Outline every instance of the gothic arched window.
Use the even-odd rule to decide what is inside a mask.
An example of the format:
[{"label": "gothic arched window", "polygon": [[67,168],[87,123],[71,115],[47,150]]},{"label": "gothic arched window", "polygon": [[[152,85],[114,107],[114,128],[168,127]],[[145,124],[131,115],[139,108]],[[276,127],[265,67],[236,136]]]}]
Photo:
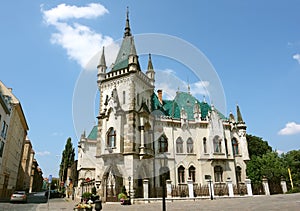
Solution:
[{"label": "gothic arched window", "polygon": [[194,153],[193,146],[193,141],[190,137],[187,141],[187,153]]},{"label": "gothic arched window", "polygon": [[238,155],[239,154],[239,150],[238,143],[235,137],[234,139],[233,137],[232,141],[232,145],[233,155]]},{"label": "gothic arched window", "polygon": [[222,182],[223,180],[223,170],[221,166],[215,166],[214,169],[215,182]]},{"label": "gothic arched window", "polygon": [[194,183],[195,181],[196,170],[194,166],[190,166],[188,170],[189,174],[189,179],[191,179]]},{"label": "gothic arched window", "polygon": [[241,180],[241,174],[242,170],[240,166],[239,165],[236,169],[237,182],[239,182],[240,184]]},{"label": "gothic arched window", "polygon": [[110,127],[107,133],[107,147],[115,147],[116,145],[116,132],[112,126],[111,129]]},{"label": "gothic arched window", "polygon": [[184,183],[185,181],[185,168],[182,166],[181,165],[178,169],[178,183]]},{"label": "gothic arched window", "polygon": [[180,136],[178,139],[177,137],[176,144],[176,153],[183,153],[183,142]]},{"label": "gothic arched window", "polygon": [[158,142],[159,146],[159,152],[167,152],[168,150],[168,143],[167,139],[163,134],[159,139],[159,144]]},{"label": "gothic arched window", "polygon": [[215,136],[213,140],[214,148],[214,152],[219,153],[223,152],[222,151],[221,148],[221,142],[222,144],[221,139],[219,136]]}]

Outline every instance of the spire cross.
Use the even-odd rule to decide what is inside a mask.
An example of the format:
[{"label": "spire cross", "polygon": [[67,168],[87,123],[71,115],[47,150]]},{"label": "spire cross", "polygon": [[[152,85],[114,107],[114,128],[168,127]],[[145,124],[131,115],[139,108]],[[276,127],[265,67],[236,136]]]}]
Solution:
[{"label": "spire cross", "polygon": [[127,9],[126,14],[127,19],[129,19],[129,7],[127,5]]}]

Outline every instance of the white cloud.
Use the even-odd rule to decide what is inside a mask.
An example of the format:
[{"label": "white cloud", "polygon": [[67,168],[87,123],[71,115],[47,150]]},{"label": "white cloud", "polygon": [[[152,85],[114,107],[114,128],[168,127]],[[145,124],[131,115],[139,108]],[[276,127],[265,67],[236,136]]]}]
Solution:
[{"label": "white cloud", "polygon": [[191,87],[191,93],[194,95],[208,95],[207,87],[209,86],[209,82],[207,81],[199,81],[190,85]]},{"label": "white cloud", "polygon": [[[47,10],[41,9],[45,23],[54,26],[57,31],[51,35],[51,43],[60,45],[66,50],[69,58],[74,60],[84,68],[92,58],[95,54],[101,50],[102,46],[107,46],[113,44],[113,40],[110,36],[105,36],[92,30],[90,27],[80,24],[76,22],[71,22],[75,19],[89,19],[96,18],[105,14],[109,12],[104,6],[100,4],[92,3],[82,7],[72,6],[64,4],[61,4],[54,8]],[[107,60],[108,65],[113,61]]]},{"label": "white cloud", "polygon": [[[156,88],[158,89],[162,89],[163,93],[164,99],[168,99],[170,100],[174,99],[178,90],[187,92],[188,90],[188,84],[187,82],[182,80],[181,78],[177,77],[175,71],[170,69],[166,69],[164,70],[156,70],[156,77],[155,75],[156,81]],[[198,81],[190,84],[190,88],[191,94],[197,98],[197,97],[201,97],[204,95],[208,95],[208,92],[206,88],[210,85],[208,81]]]},{"label": "white cloud", "polygon": [[36,152],[37,155],[42,156],[46,156],[52,154],[48,151],[44,151],[42,152]]},{"label": "white cloud", "polygon": [[43,12],[46,23],[55,25],[58,21],[64,21],[70,19],[78,19],[82,18],[89,19],[96,18],[110,12],[103,6],[104,5],[93,3],[91,3],[84,7],[80,7],[63,4],[61,4],[56,7],[49,10],[44,10],[42,5],[41,11]]},{"label": "white cloud", "polygon": [[294,54],[292,58],[298,61],[299,65],[300,63],[300,54],[298,53],[296,54]]},{"label": "white cloud", "polygon": [[296,124],[295,122],[288,122],[285,127],[286,128],[281,129],[278,133],[280,135],[291,135],[295,134],[300,133],[300,124]]}]

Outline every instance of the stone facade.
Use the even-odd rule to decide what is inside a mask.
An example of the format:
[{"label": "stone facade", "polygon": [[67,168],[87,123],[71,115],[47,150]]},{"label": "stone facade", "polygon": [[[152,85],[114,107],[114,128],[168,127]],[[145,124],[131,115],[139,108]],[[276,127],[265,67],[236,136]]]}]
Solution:
[{"label": "stone facade", "polygon": [[[7,133],[8,127],[10,120],[11,111],[11,107],[7,98],[3,95],[1,85],[0,88],[0,172],[2,172],[3,164],[6,163],[2,161],[4,160],[3,157],[4,151],[6,147],[7,137]],[[4,187],[7,183],[3,182],[6,180],[7,182],[7,177],[4,176],[6,175],[0,175],[0,197],[6,194],[4,193],[3,189]]]},{"label": "stone facade", "polygon": [[18,175],[17,188],[19,190],[26,190],[28,191],[33,188],[30,187],[30,181],[32,166],[35,152],[33,150],[31,142],[27,136],[24,146],[23,150],[22,159],[19,171],[19,177]]},{"label": "stone facade", "polygon": [[[88,171],[90,177],[94,182],[103,201],[115,201],[123,186],[136,197],[143,197],[143,182],[145,178],[149,187],[149,197],[156,197],[165,179],[171,181],[173,185],[180,185],[185,184],[189,181],[200,184],[207,184],[207,175],[211,176],[213,183],[225,183],[228,179],[232,180],[233,184],[244,183],[246,178],[246,161],[249,160],[246,136],[246,126],[242,118],[240,110],[237,105],[237,118],[231,113],[228,118],[223,115],[212,105],[197,99],[188,92],[178,92],[173,100],[163,100],[163,90],[155,90],[155,71],[152,64],[151,54],[149,55],[148,66],[145,73],[141,70],[135,47],[134,39],[131,33],[128,15],[122,44],[115,62],[111,69],[107,70],[104,53],[104,48],[98,66],[98,85],[100,93],[100,103],[97,128],[97,134],[94,140],[87,140],[83,134],[79,143],[78,160],[79,177],[83,182]],[[91,161],[94,155],[97,162]]]},{"label": "stone facade", "polygon": [[17,98],[13,95],[12,90],[8,88],[0,81],[0,85],[2,93],[8,100],[11,107],[11,112],[10,119],[6,136],[6,143],[3,154],[2,161],[2,166],[0,174],[0,181],[1,197],[5,198],[10,196],[12,192],[16,189],[18,178],[18,173],[21,162],[24,144],[28,129],[28,127],[24,113],[21,104]]}]

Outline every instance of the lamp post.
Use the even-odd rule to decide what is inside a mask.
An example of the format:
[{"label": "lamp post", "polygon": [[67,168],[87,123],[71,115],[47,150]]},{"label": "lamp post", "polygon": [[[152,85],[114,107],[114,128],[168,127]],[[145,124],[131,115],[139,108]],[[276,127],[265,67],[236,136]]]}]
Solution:
[{"label": "lamp post", "polygon": [[165,184],[166,186],[165,181],[165,173],[163,173],[162,178],[162,183],[163,187],[162,188],[163,193],[162,194],[162,210],[165,211],[166,211],[166,207],[165,196]]},{"label": "lamp post", "polygon": [[167,165],[168,160],[165,154],[164,153],[163,162],[162,168],[163,170],[161,172],[162,176],[161,174],[162,182],[162,211],[166,211],[166,199],[165,201],[166,195],[166,175],[168,172],[169,171]]},{"label": "lamp post", "polygon": [[129,197],[128,195],[129,201],[131,197],[130,195],[130,191],[131,181],[131,177],[129,175],[128,179],[129,183],[129,189],[128,193]]}]

